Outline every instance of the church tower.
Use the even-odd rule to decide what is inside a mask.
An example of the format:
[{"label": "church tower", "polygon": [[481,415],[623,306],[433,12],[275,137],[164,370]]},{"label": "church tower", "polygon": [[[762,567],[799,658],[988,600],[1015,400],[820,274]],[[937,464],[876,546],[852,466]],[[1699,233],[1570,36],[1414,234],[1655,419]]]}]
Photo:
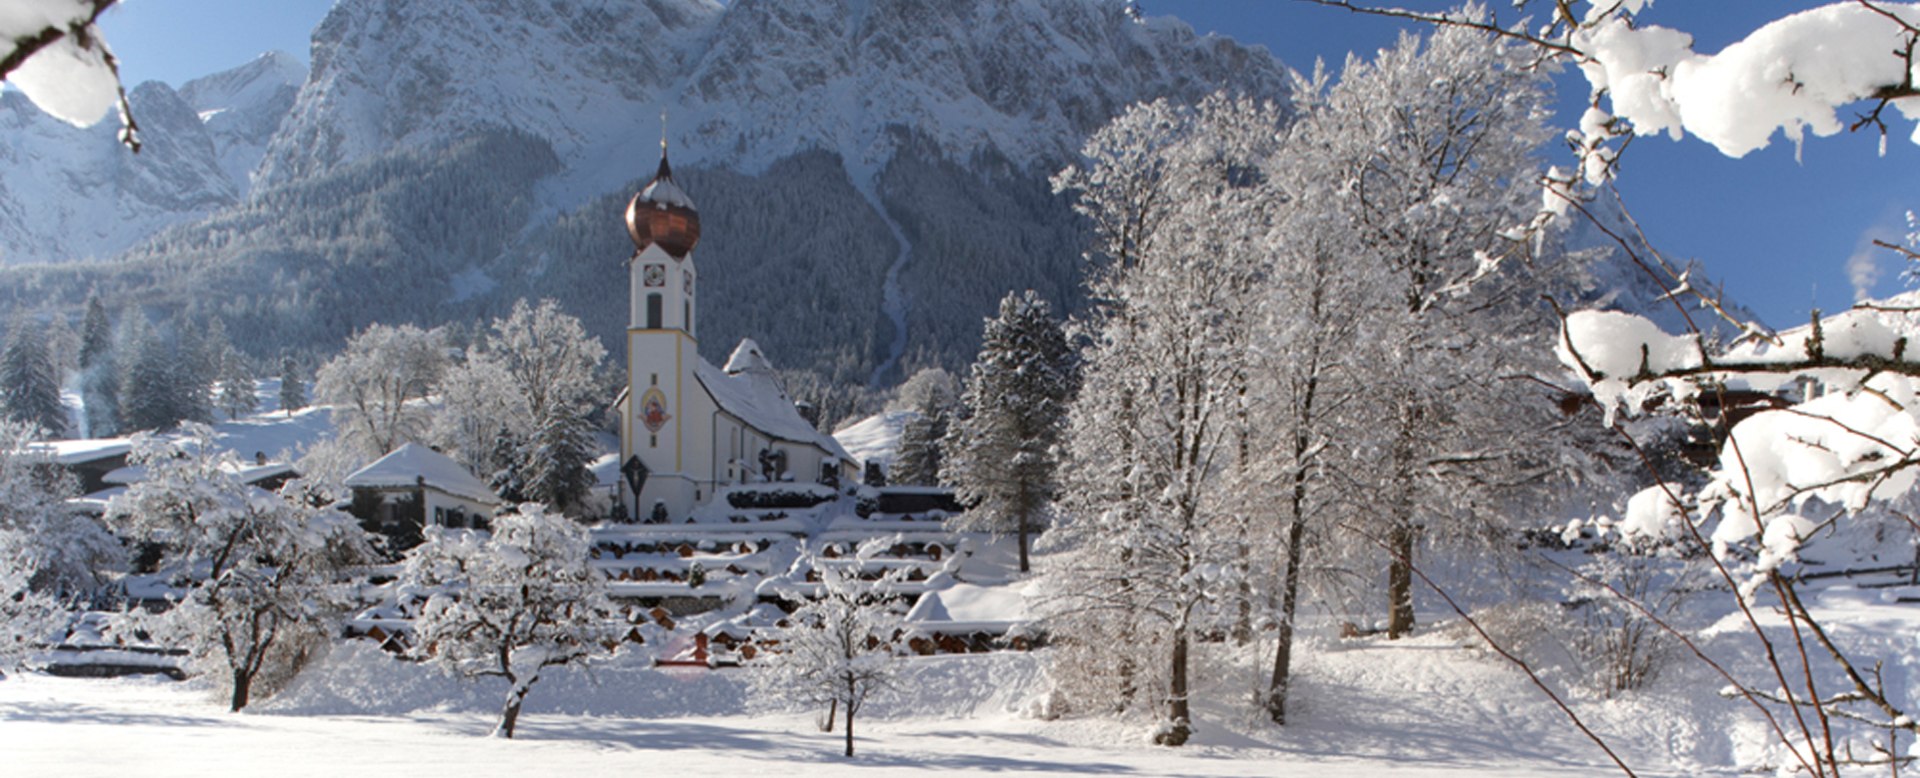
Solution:
[{"label": "church tower", "polygon": [[664,137],[657,174],[630,202],[625,214],[626,226],[636,248],[629,260],[630,312],[627,339],[629,382],[622,445],[622,462],[637,457],[647,470],[647,482],[637,504],[643,517],[659,501],[678,515],[700,499],[698,477],[689,472],[700,453],[689,449],[691,432],[684,428],[700,410],[689,406],[689,394],[701,392],[692,373],[700,359],[697,350],[697,276],[692,254],[700,236],[700,219],[692,201],[673,179]]}]

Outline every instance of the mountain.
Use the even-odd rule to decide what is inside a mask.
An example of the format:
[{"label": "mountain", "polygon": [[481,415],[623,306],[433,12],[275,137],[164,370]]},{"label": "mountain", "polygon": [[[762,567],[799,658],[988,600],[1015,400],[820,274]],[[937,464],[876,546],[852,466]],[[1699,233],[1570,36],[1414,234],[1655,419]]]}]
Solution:
[{"label": "mountain", "polygon": [[243,66],[190,81],[179,89],[179,96],[194,108],[214,145],[217,164],[243,193],[251,187],[250,176],[263,159],[268,144],[293,106],[308,72],[307,67],[291,54],[270,52]]},{"label": "mountain", "polygon": [[248,192],[245,172],[254,166],[304,78],[304,67],[288,55],[275,53],[242,67],[191,82],[178,91],[161,82],[145,82],[129,92],[129,102],[142,128],[143,150],[134,156],[116,141],[117,122],[107,121],[82,130],[48,116],[14,90],[0,94],[0,216],[0,265],[109,257],[168,226],[196,219],[239,201]]},{"label": "mountain", "polygon": [[235,174],[272,111],[217,110],[223,96],[281,94],[209,77],[182,89],[183,101],[207,121],[177,138],[229,152],[194,156],[197,179],[225,174],[224,198],[105,263],[11,269],[0,284],[0,305],[76,304],[90,289],[161,315],[222,316],[240,347],[264,355],[289,349],[328,352],[369,321],[469,322],[503,311],[516,297],[554,297],[604,339],[625,328],[624,261],[631,250],[618,216],[625,200],[656,164],[664,114],[677,174],[703,212],[701,341],[716,360],[741,336],[754,336],[783,367],[815,370],[838,381],[885,383],[915,364],[970,361],[982,319],[1008,289],[1035,288],[1068,311],[1077,303],[1082,224],[1048,182],[1093,130],[1135,101],[1164,97],[1190,102],[1219,89],[1286,100],[1285,69],[1268,54],[1166,19],[1136,19],[1125,5],[1104,0],[683,0],[487,0],[463,3],[341,0],[313,33],[313,66],[245,184]]}]

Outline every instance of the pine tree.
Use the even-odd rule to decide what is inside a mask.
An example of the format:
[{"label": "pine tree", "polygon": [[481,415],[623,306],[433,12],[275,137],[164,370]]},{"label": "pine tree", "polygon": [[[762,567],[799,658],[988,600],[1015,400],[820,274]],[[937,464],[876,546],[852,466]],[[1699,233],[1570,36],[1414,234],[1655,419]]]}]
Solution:
[{"label": "pine tree", "polygon": [[550,415],[539,429],[523,457],[526,496],[563,512],[578,505],[593,485],[593,477],[587,468],[594,456],[592,432],[584,417],[570,413]]},{"label": "pine tree", "polygon": [[1065,428],[1069,400],[1078,388],[1073,355],[1060,323],[1053,318],[1046,302],[1030,289],[1023,294],[1010,293],[1001,301],[998,317],[986,321],[980,354],[972,367],[957,422],[946,439],[942,480],[955,485],[957,498],[970,509],[955,522],[959,528],[1017,535],[1020,572],[1029,571],[1029,535],[1041,527],[1057,490],[1058,444]]},{"label": "pine tree", "polygon": [[943,450],[950,419],[950,408],[928,396],[915,408],[916,416],[904,424],[892,474],[893,483],[901,485],[933,485],[937,483],[944,457]]},{"label": "pine tree", "polygon": [[4,353],[0,355],[0,403],[9,419],[37,426],[49,437],[63,437],[66,433],[66,413],[61,401],[60,377],[41,331],[23,318],[17,318],[12,324]]},{"label": "pine tree", "polygon": [[307,403],[306,388],[298,368],[297,362],[291,357],[284,357],[281,364],[279,401],[281,409],[289,415],[306,407]]},{"label": "pine tree", "polygon": [[112,347],[112,328],[103,304],[98,295],[89,295],[82,325],[81,344],[78,361],[80,370],[89,370],[99,365],[107,356]]},{"label": "pine tree", "polygon": [[176,351],[146,328],[139,328],[132,334],[131,355],[121,380],[121,419],[123,431],[169,429],[187,417],[184,404],[176,389],[178,375]]},{"label": "pine tree", "polygon": [[243,355],[230,350],[224,358],[219,381],[221,388],[216,401],[229,420],[254,412],[258,406],[257,387],[253,373]]}]

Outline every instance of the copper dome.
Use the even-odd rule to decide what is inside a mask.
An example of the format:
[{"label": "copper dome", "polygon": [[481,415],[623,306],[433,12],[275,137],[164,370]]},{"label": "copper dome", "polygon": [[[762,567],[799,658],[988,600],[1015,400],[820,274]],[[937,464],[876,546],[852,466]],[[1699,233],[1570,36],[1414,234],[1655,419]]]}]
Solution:
[{"label": "copper dome", "polygon": [[654,179],[631,199],[625,214],[627,229],[638,250],[657,244],[674,259],[683,259],[696,245],[700,236],[699,216],[690,198],[674,183],[664,149],[660,165]]}]

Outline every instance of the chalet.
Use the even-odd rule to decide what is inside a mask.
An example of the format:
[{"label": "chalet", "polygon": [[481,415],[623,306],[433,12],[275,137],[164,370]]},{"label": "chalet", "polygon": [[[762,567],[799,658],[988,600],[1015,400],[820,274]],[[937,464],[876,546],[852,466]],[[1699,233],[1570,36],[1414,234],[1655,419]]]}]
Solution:
[{"label": "chalet", "polygon": [[347,476],[344,483],[352,492],[349,510],[369,530],[388,536],[395,552],[418,544],[428,523],[444,527],[484,529],[500,501],[492,489],[455,460],[428,447],[411,442]]}]

